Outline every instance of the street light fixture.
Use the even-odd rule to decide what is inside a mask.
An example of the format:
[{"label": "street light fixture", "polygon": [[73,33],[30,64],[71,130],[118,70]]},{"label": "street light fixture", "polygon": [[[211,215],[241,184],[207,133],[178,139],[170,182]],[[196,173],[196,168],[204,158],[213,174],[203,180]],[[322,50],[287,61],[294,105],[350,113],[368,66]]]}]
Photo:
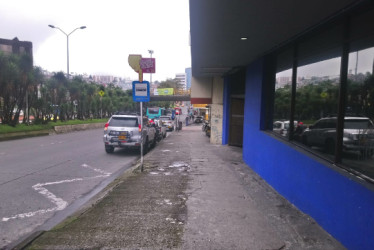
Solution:
[{"label": "street light fixture", "polygon": [[[152,54],[155,52],[152,50],[148,50],[148,51],[150,54],[151,60],[152,58]],[[152,73],[150,73],[150,84],[152,84]]]},{"label": "street light fixture", "polygon": [[68,80],[70,78],[69,71],[69,36],[75,31],[79,29],[85,29],[86,27],[87,26],[83,26],[76,28],[68,34],[65,32],[60,28],[53,25],[47,25],[51,28],[55,28],[59,30],[66,36],[67,40],[67,76]]}]

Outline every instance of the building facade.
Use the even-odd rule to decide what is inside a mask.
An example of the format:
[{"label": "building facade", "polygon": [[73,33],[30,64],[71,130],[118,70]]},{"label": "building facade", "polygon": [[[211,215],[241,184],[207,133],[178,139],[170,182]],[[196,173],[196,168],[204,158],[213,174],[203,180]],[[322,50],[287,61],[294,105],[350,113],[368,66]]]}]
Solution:
[{"label": "building facade", "polygon": [[191,87],[191,82],[192,72],[191,68],[187,68],[185,69],[186,79],[186,87],[188,91]]},{"label": "building facade", "polygon": [[[261,176],[276,190],[302,211],[315,219],[317,223],[349,249],[371,249],[374,245],[374,147],[373,107],[374,99],[374,5],[372,1],[347,1],[331,2],[316,1],[306,6],[299,6],[293,1],[284,1],[281,5],[269,6],[261,1],[254,1],[238,4],[234,2],[220,4],[215,2],[214,12],[209,8],[214,2],[202,3],[197,0],[190,0],[192,69],[191,103],[207,103],[211,108],[211,142],[243,147],[243,161]],[[282,136],[272,128],[275,121],[288,122],[289,127]],[[250,39],[248,47],[241,42]],[[224,41],[217,41],[218,35]],[[253,37],[244,37],[249,33]]]},{"label": "building facade", "polygon": [[[32,42],[24,41],[20,41],[16,36],[15,38],[11,40],[7,39],[1,39],[0,37],[0,52],[1,52],[7,55],[14,54],[20,54],[25,53],[31,56],[31,65],[33,62],[33,51]],[[4,109],[4,97],[2,97],[0,92],[0,113],[1,115]]]},{"label": "building facade", "polygon": [[5,39],[1,39],[0,37],[0,51],[1,51],[6,54],[15,54],[26,53],[32,56],[33,52],[32,46],[32,42],[24,41],[19,41],[19,40],[16,36],[15,38],[11,40]]},{"label": "building facade", "polygon": [[185,90],[187,89],[186,80],[186,74],[184,73],[177,73],[175,77],[175,79],[179,81],[179,82],[183,87],[184,91]]}]

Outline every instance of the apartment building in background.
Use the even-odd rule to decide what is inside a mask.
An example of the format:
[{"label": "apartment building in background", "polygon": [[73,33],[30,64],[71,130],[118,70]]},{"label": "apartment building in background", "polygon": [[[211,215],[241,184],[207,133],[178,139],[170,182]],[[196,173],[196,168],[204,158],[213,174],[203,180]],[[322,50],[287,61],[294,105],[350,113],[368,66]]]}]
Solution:
[{"label": "apartment building in background", "polygon": [[[3,53],[8,55],[13,54],[17,54],[26,53],[32,56],[30,57],[33,58],[33,55],[32,42],[26,41],[19,41],[19,40],[16,36],[13,40],[5,39],[0,38],[0,52],[4,52]],[[3,97],[0,96],[0,112],[3,112],[4,102]]]},{"label": "apartment building in background", "polygon": [[32,42],[26,41],[20,41],[16,36],[13,40],[5,39],[0,38],[0,51],[1,51],[6,54],[10,54],[14,53],[15,54],[26,53],[32,56],[33,55]]},{"label": "apartment building in background", "polygon": [[185,90],[187,89],[186,82],[186,74],[184,73],[177,73],[175,77],[175,79],[179,81],[181,85],[182,84],[183,85],[183,89]]},{"label": "apartment building in background", "polygon": [[191,88],[191,84],[192,72],[191,68],[187,68],[185,69],[186,79],[186,86],[187,90]]}]

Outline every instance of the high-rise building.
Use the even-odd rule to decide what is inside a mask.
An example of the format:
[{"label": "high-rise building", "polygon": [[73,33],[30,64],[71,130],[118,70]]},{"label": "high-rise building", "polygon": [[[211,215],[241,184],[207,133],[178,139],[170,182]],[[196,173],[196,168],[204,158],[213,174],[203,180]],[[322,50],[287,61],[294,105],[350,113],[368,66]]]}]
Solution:
[{"label": "high-rise building", "polygon": [[187,89],[186,82],[186,73],[180,73],[176,74],[175,80],[176,79],[177,79],[183,87],[184,91],[185,90]]},{"label": "high-rise building", "polygon": [[186,86],[187,90],[191,88],[191,82],[192,72],[191,68],[187,68],[185,69],[186,77]]}]

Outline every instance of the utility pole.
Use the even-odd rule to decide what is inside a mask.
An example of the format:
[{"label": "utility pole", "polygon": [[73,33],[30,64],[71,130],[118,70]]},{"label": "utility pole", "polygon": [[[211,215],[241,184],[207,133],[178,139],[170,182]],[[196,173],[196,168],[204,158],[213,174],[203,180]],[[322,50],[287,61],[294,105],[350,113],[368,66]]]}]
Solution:
[{"label": "utility pole", "polygon": [[[150,53],[150,57],[152,60],[152,54],[155,52],[152,50],[148,50],[148,52]],[[152,84],[152,73],[150,73],[150,84]]]}]

